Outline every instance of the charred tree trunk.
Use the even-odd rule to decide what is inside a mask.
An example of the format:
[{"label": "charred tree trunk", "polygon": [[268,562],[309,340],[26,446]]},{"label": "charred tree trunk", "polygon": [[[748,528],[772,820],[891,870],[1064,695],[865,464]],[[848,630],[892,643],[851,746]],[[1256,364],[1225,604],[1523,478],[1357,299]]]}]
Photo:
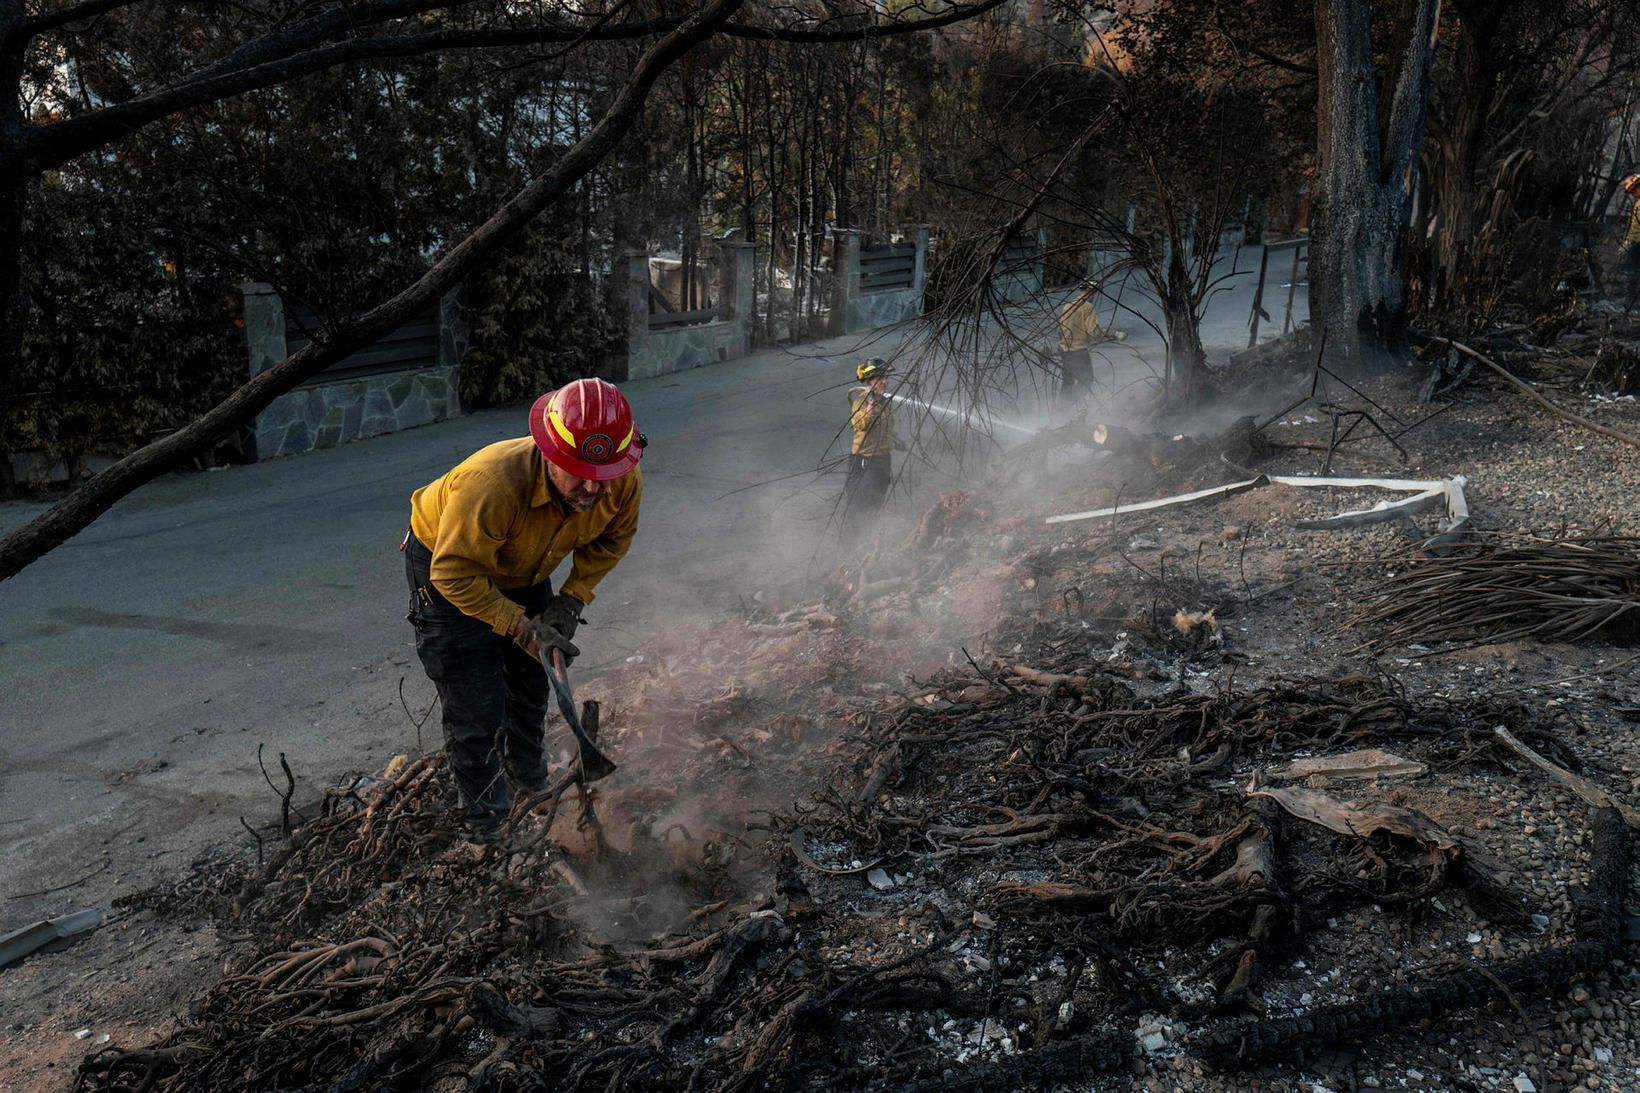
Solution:
[{"label": "charred tree trunk", "polygon": [[[22,154],[23,117],[17,91],[22,84],[24,7],[21,0],[0,0],[0,408],[15,406],[16,387],[21,368],[25,300],[22,289],[21,260],[24,208],[30,172]],[[4,409],[0,409],[0,498],[10,496],[14,489],[11,443]]]},{"label": "charred tree trunk", "polygon": [[1476,233],[1487,119],[1492,109],[1498,82],[1495,43],[1502,12],[1501,5],[1483,0],[1473,0],[1460,6],[1461,23],[1456,59],[1457,102],[1450,131],[1441,143],[1441,154],[1436,160],[1438,176],[1434,187],[1441,219],[1436,231],[1437,253],[1434,260],[1441,296],[1460,291],[1470,263],[1470,249]]},{"label": "charred tree trunk", "polygon": [[1206,385],[1205,351],[1202,344],[1199,319],[1192,295],[1192,279],[1182,252],[1182,245],[1176,237],[1168,261],[1162,305],[1166,322],[1169,358],[1169,397],[1181,401],[1189,401],[1202,393]]},{"label": "charred tree trunk", "polygon": [[12,457],[13,442],[5,415],[16,403],[18,380],[21,373],[23,327],[26,316],[26,300],[22,291],[21,261],[23,217],[27,183],[20,170],[8,166],[16,163],[0,138],[0,162],[7,177],[0,178],[0,409],[0,428],[0,497],[12,496],[15,488]]},{"label": "charred tree trunk", "polygon": [[1311,316],[1330,349],[1352,363],[1383,368],[1406,353],[1408,325],[1406,287],[1408,234],[1426,117],[1438,0],[1414,0],[1403,41],[1394,43],[1392,53],[1398,57],[1392,95],[1382,126],[1368,0],[1316,0],[1318,77],[1317,142],[1320,163],[1318,204],[1312,236]]}]

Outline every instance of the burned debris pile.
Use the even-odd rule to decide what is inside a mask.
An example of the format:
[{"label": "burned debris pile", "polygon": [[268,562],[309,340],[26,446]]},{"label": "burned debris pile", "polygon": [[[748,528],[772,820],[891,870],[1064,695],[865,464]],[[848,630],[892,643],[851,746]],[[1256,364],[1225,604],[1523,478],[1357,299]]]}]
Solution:
[{"label": "burned debris pile", "polygon": [[[373,1088],[386,1084],[432,1089],[651,1088],[986,1088],[1046,1085],[1170,1054],[1224,1067],[1301,1054],[1321,1036],[1364,1037],[1522,990],[1549,991],[1609,960],[1617,943],[1628,834],[1603,811],[1582,850],[1580,919],[1535,926],[1506,861],[1438,816],[1456,776],[1501,776],[1519,761],[1491,732],[1503,720],[1537,751],[1575,766],[1552,726],[1505,704],[1413,702],[1379,678],[1310,679],[1202,693],[1118,679],[1067,648],[1031,663],[979,661],[840,713],[851,724],[821,790],[753,830],[681,859],[659,831],[614,846],[601,827],[607,783],[522,802],[504,839],[481,847],[455,841],[445,825],[442,760],[422,757],[368,790],[342,794],[259,867],[195,878],[198,902],[214,892],[255,945],[162,1044],[95,1053],[79,1075],[81,1089]],[[1385,994],[1300,970],[1351,932],[1384,921],[1442,944],[1482,920],[1521,939],[1527,955],[1460,966],[1432,958]],[[1321,765],[1304,758],[1341,753],[1349,760]]]}]

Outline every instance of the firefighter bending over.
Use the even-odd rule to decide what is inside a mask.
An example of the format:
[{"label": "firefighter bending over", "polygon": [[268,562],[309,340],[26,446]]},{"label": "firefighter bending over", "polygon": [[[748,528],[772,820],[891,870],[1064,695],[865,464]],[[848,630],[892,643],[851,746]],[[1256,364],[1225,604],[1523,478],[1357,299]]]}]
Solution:
[{"label": "firefighter bending over", "polygon": [[[440,698],[446,752],[466,822],[477,837],[494,835],[510,810],[513,792],[530,793],[544,786],[547,776],[542,732],[550,687],[539,656],[556,648],[568,661],[579,653],[572,641],[583,609],[594,599],[593,589],[624,557],[637,529],[642,477],[637,467],[647,441],[634,427],[629,403],[614,386],[600,379],[579,379],[539,398],[530,410],[530,435],[486,446],[411,496],[411,526],[403,542],[418,655]],[[555,594],[550,577],[566,557],[573,558],[569,576]]]}]

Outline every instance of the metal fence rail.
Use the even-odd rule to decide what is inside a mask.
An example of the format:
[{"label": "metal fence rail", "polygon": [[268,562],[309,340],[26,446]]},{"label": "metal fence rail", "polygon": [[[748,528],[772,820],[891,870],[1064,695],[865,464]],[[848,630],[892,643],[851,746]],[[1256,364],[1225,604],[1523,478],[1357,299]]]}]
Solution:
[{"label": "metal fence rail", "polygon": [[900,243],[860,249],[860,287],[862,292],[867,292],[910,289],[914,284],[916,245],[909,243]]},{"label": "metal fence rail", "polygon": [[1297,287],[1302,273],[1307,278],[1309,238],[1301,237],[1292,239],[1266,243],[1262,248],[1258,277],[1250,317],[1249,349],[1257,344],[1261,320],[1274,320],[1263,307],[1267,272],[1272,253],[1280,253],[1290,250],[1292,255],[1288,280],[1282,334],[1288,333],[1291,328]]},{"label": "metal fence rail", "polygon": [[[413,318],[370,346],[355,352],[329,368],[308,383],[316,383],[402,371],[412,371],[437,366],[439,347],[439,313],[436,305],[421,315]],[[318,316],[306,308],[295,306],[286,311],[286,351],[293,354],[312,342],[310,334],[323,326]]]},{"label": "metal fence rail", "polygon": [[648,318],[649,329],[667,329],[675,327],[715,321],[720,318],[720,305],[714,304],[707,307],[685,311],[672,311],[651,313]]}]

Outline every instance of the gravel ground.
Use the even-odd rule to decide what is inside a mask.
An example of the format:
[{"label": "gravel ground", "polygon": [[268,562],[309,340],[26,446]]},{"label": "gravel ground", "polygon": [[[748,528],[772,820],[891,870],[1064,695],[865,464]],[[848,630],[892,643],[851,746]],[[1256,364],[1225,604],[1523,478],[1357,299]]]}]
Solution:
[{"label": "gravel ground", "polygon": [[[1367,648],[1373,635],[1351,619],[1406,562],[1408,547],[1434,532],[1435,515],[1347,531],[1297,531],[1294,521],[1373,505],[1384,493],[1273,486],[1207,504],[1045,528],[1019,520],[1010,546],[1036,543],[1019,564],[1019,610],[1050,619],[1070,588],[1082,589],[1116,627],[1143,615],[1218,608],[1222,643],[1219,663],[1205,671],[1164,655],[1151,658],[1165,685],[1218,686],[1233,673],[1238,687],[1291,675],[1388,674],[1413,700],[1512,701],[1554,723],[1590,778],[1630,800],[1640,795],[1640,746],[1619,708],[1640,705],[1640,666],[1632,649],[1597,642]],[[1421,809],[1505,863],[1531,926],[1524,930],[1491,922],[1458,899],[1437,898],[1417,916],[1367,906],[1318,925],[1305,936],[1303,952],[1264,983],[1263,998],[1271,1016],[1352,998],[1441,964],[1516,956],[1570,937],[1570,887],[1587,881],[1587,808],[1521,762],[1517,769],[1453,778],[1440,773],[1371,791]],[[1640,1054],[1633,1025],[1640,1006],[1640,972],[1625,959],[1561,997],[1531,998],[1415,1028],[1361,1047],[1342,1046],[1310,1064],[1229,1075],[1206,1070],[1181,1050],[1188,1027],[1155,1013],[1140,1024],[1146,1054],[1132,1076],[1097,1082],[1089,1088],[1146,1090],[1565,1089],[1640,1089]],[[1422,375],[1393,377],[1333,397],[1342,406],[1367,407],[1389,428],[1443,411],[1402,436],[1405,460],[1382,438],[1346,446],[1331,465],[1335,476],[1436,478],[1462,474],[1475,528],[1513,533],[1636,532],[1634,501],[1640,494],[1640,452],[1553,416],[1501,384],[1475,378],[1444,408],[1418,402]],[[1076,487],[1039,505],[1034,515],[1079,511],[1237,480],[1239,472],[1218,464],[1182,477],[1107,455],[1043,470]],[[1581,370],[1573,360],[1536,377],[1559,404],[1609,427],[1640,435],[1640,404],[1555,386]],[[1326,445],[1330,425],[1313,405],[1293,412],[1267,431],[1277,445]],[[1271,474],[1320,474],[1324,452],[1285,446],[1253,468]]]}]

